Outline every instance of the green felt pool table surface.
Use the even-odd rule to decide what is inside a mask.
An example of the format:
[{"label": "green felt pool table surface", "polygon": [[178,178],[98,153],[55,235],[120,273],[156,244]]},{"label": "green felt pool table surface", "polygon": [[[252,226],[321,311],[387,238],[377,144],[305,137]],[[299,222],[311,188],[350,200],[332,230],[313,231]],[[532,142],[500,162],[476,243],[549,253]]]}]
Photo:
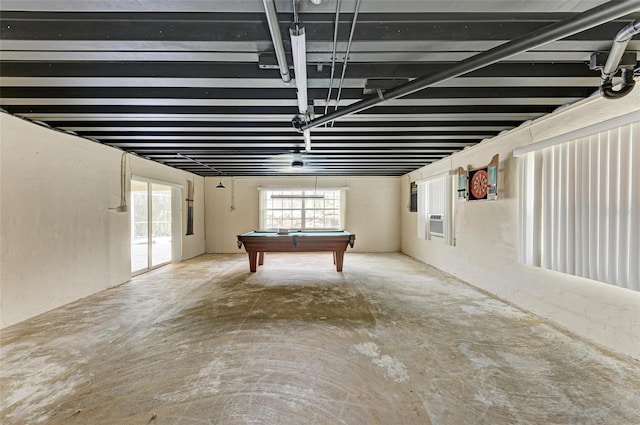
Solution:
[{"label": "green felt pool table surface", "polygon": [[280,234],[276,231],[269,231],[255,230],[243,234],[238,236],[254,237],[255,236],[295,236],[293,235],[302,236],[338,236],[351,235],[351,233],[343,230],[323,230],[311,231],[307,230],[303,231],[290,231],[286,234]]}]

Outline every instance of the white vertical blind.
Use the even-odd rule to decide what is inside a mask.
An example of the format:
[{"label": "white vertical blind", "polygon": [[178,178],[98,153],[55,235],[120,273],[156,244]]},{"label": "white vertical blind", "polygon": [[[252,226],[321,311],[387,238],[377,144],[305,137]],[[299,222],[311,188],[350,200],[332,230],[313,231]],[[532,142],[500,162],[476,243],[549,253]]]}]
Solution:
[{"label": "white vertical blind", "polygon": [[[640,123],[633,123],[528,153],[521,157],[520,180],[521,197],[520,204],[521,235],[520,258],[524,263],[593,279],[640,291]],[[535,209],[541,206],[541,214]]]},{"label": "white vertical blind", "polygon": [[519,259],[523,263],[536,266],[540,266],[541,254],[541,239],[539,234],[541,221],[541,204],[539,200],[542,192],[539,177],[541,176],[542,156],[540,152],[530,152],[520,158],[519,176],[520,180],[520,197],[519,201],[520,231]]},{"label": "white vertical blind", "polygon": [[445,244],[450,245],[455,245],[454,232],[453,201],[454,203],[452,176],[446,176],[444,179],[444,196],[443,196],[445,204],[444,207],[445,220],[444,225],[444,240]]},{"label": "white vertical blind", "polygon": [[427,207],[426,200],[426,182],[422,182],[417,184],[418,188],[418,193],[417,204],[418,212],[417,216],[418,220],[417,225],[417,237],[420,239],[427,239],[427,224],[428,218],[426,208]]}]

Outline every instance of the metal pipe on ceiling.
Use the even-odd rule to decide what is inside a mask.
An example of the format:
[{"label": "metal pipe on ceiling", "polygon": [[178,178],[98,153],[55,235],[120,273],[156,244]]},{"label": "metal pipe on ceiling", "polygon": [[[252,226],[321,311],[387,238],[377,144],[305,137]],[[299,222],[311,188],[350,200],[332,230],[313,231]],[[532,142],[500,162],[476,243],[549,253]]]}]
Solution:
[{"label": "metal pipe on ceiling", "polygon": [[[340,82],[338,85],[338,93],[336,96],[336,103],[333,109],[335,111],[337,110],[340,103],[340,97],[342,97],[342,87],[344,83],[344,77],[347,71],[347,66],[349,63],[349,54],[351,51],[351,43],[353,40],[353,34],[356,28],[356,23],[358,20],[358,12],[360,9],[360,0],[356,1],[356,7],[351,24],[351,29],[349,32],[349,40],[347,44],[347,49],[344,55],[344,60],[342,63],[342,74],[340,77]],[[331,121],[331,126],[332,128],[336,121]]]},{"label": "metal pipe on ceiling", "polygon": [[283,82],[288,83],[292,80],[289,72],[289,68],[287,63],[283,41],[279,26],[274,0],[263,0],[267,21],[271,36],[281,76]]},{"label": "metal pipe on ceiling", "polygon": [[632,37],[640,32],[640,18],[627,25],[618,32],[615,38],[607,60],[602,71],[603,77],[610,77],[617,72],[619,64],[628,44]]},{"label": "metal pipe on ceiling", "polygon": [[334,112],[304,123],[297,128],[301,131],[317,127],[326,123],[334,121],[342,117],[360,112],[377,105],[382,102],[411,94],[442,82],[465,74],[559,39],[567,37],[629,14],[640,9],[640,0],[629,0],[617,1],[613,0],[562,21],[550,25],[454,64],[450,67],[434,74],[421,76],[410,82],[385,91],[379,90],[377,94],[367,98]]},{"label": "metal pipe on ceiling", "polygon": [[350,33],[346,50],[344,60],[342,65],[342,69],[341,78],[339,83],[335,106],[333,111],[337,110],[341,96],[345,76],[349,58],[350,50],[352,42],[359,11],[360,3],[361,0],[357,0],[357,1],[351,26]]},{"label": "metal pipe on ceiling", "polygon": [[601,83],[600,87],[603,97],[610,99],[620,98],[627,95],[635,87],[634,72],[633,67],[622,67],[622,76],[623,80],[622,85],[618,90],[613,90],[613,76],[617,73],[623,55],[629,42],[634,35],[640,33],[640,18],[627,25],[618,32],[615,38],[606,62],[602,70]]},{"label": "metal pipe on ceiling", "polygon": [[180,153],[177,153],[176,156],[180,158],[184,158],[193,162],[201,166],[209,169],[213,171],[219,173],[217,174],[222,175],[221,171],[215,168],[201,162],[188,156],[184,155]]},{"label": "metal pipe on ceiling", "polygon": [[336,56],[337,40],[339,25],[339,19],[341,3],[341,0],[337,0],[336,6],[336,10],[334,28],[334,32],[332,49],[331,64],[331,69],[329,85],[325,107],[324,113],[327,115],[332,93],[335,70]]}]

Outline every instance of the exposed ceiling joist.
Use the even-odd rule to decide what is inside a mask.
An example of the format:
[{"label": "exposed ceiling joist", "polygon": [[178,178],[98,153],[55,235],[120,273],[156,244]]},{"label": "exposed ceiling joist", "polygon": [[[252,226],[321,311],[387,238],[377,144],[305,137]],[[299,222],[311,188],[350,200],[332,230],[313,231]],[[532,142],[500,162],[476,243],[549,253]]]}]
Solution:
[{"label": "exposed ceiling joist", "polygon": [[[601,76],[586,65],[593,51],[608,51],[616,32],[630,20],[640,18],[640,1],[624,0],[625,4],[637,4],[637,11],[465,75],[311,130],[312,150],[304,154],[305,168],[292,170],[289,156],[304,149],[304,137],[291,125],[298,112],[295,77],[289,85],[281,80],[262,0],[179,0],[138,2],[95,0],[3,0],[0,4],[0,106],[8,112],[113,147],[204,176],[295,175],[399,176],[595,93]],[[602,0],[530,1],[477,0],[393,1],[363,1],[358,12],[344,80],[330,82],[334,28],[338,29],[335,64],[340,77],[357,0],[341,0],[340,22],[334,22],[336,1],[326,0],[320,5],[300,0],[298,12],[306,31],[307,92],[311,119],[354,105],[378,87],[388,88],[439,72],[504,43],[606,3]],[[293,21],[292,0],[274,0],[288,64],[292,64],[288,28]],[[630,41],[626,51],[638,54],[640,39]],[[202,164],[177,156],[184,154]],[[329,86],[334,89],[327,102]],[[341,98],[336,100],[339,83]]]}]

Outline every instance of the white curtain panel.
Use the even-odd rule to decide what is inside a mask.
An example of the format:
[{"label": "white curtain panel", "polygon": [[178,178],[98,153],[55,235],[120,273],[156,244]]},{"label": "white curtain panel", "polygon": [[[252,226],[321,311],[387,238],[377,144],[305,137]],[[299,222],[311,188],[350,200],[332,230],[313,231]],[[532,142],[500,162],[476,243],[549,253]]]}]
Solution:
[{"label": "white curtain panel", "polygon": [[425,181],[417,183],[418,188],[417,209],[417,237],[420,239],[427,239],[428,207],[426,201],[426,190],[427,186]]},{"label": "white curtain panel", "polygon": [[634,290],[640,290],[640,123],[632,123],[527,153],[520,158],[520,237],[520,260],[525,263],[609,283]]}]

